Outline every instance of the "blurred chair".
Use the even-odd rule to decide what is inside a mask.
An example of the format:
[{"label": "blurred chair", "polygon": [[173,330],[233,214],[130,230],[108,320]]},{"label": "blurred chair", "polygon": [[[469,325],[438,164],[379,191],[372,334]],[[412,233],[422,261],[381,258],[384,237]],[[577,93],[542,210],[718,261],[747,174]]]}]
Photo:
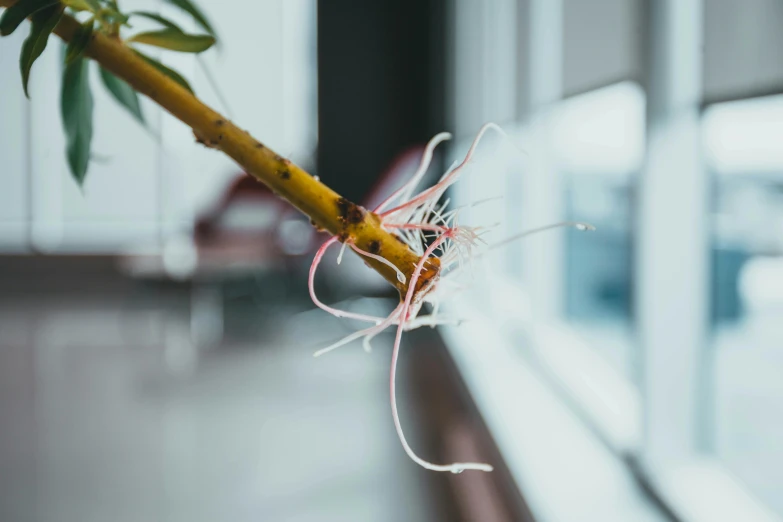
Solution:
[{"label": "blurred chair", "polygon": [[[308,219],[262,184],[241,172],[228,186],[214,205],[198,217],[191,232],[167,238],[160,252],[126,254],[119,259],[120,269],[135,279],[187,282],[191,284],[191,337],[195,345],[214,345],[223,338],[223,284],[229,280],[266,273],[279,273],[288,276],[308,263],[315,251],[326,238],[325,234],[317,234]],[[391,288],[378,274],[366,267],[357,255],[345,254],[340,267],[332,263],[332,256],[322,264],[318,280],[336,295],[388,296]],[[414,173],[425,147],[410,147],[395,158],[363,201],[367,209],[375,208]]]},{"label": "blurred chair", "polygon": [[256,180],[242,173],[235,178],[223,192],[219,200],[197,219],[191,231],[166,238],[162,248],[156,252],[129,253],[119,258],[120,270],[133,278],[142,280],[183,282],[190,284],[190,337],[195,346],[212,346],[220,342],[223,336],[223,287],[228,281],[268,274],[278,274],[286,277],[302,263],[303,256],[311,252],[316,244],[316,234],[306,218]]},{"label": "blurred chair", "polygon": [[191,232],[172,236],[166,239],[160,252],[126,254],[120,260],[120,265],[127,274],[135,278],[184,281],[217,279],[266,271],[285,270],[294,260],[311,251],[315,243],[315,232],[301,215],[262,184],[244,174],[240,174],[225,190],[216,204],[197,219]]},{"label": "blurred chair", "polygon": [[216,262],[217,267],[224,270],[246,262],[252,264],[256,270],[268,268],[283,268],[304,254],[311,252],[315,245],[316,235],[306,218],[277,196],[264,185],[242,172],[230,185],[216,205],[197,219],[193,231],[193,237],[200,259]]}]

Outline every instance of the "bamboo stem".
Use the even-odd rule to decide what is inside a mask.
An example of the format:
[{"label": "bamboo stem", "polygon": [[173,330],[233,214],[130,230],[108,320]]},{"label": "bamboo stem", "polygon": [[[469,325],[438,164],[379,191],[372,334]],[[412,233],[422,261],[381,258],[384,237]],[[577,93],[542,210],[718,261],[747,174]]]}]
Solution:
[{"label": "bamboo stem", "polygon": [[[379,216],[345,199],[289,160],[280,156],[201,101],[187,90],[148,64],[118,39],[96,32],[86,49],[85,54],[128,83],[140,93],[145,95],[192,129],[198,141],[223,152],[239,164],[243,169],[309,217],[314,226],[327,231],[345,241],[349,239],[361,249],[383,257],[399,268],[409,282],[419,257],[397,238],[382,227]],[[404,294],[407,290],[407,283],[398,282],[396,271],[373,258],[363,257],[364,261]],[[70,41],[79,30],[79,21],[65,14],[53,32],[66,41]],[[439,261],[433,257],[416,286],[420,288],[439,273]],[[0,0],[0,7],[10,7],[17,0]]]}]

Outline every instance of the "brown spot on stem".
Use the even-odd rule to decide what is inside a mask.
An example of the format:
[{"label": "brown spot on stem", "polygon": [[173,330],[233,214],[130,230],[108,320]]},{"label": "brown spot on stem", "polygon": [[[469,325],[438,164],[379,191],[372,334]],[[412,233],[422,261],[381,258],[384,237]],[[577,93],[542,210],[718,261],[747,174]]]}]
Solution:
[{"label": "brown spot on stem", "polygon": [[287,180],[291,178],[291,174],[289,170],[287,169],[280,169],[279,171],[278,169],[278,174],[282,179]]},{"label": "brown spot on stem", "polygon": [[223,134],[219,134],[218,136],[218,140],[221,140],[222,142],[223,138]]},{"label": "brown spot on stem", "polygon": [[376,240],[374,240],[370,242],[368,251],[373,254],[377,255],[379,254],[381,249],[381,245],[380,241]]},{"label": "brown spot on stem", "polygon": [[325,230],[324,229],[318,225],[315,221],[311,219],[310,222],[310,224],[314,227],[317,232],[321,232]]},{"label": "brown spot on stem", "polygon": [[260,149],[266,148],[265,147],[262,143],[258,142],[255,143],[255,148]]},{"label": "brown spot on stem", "polygon": [[215,142],[209,139],[202,136],[195,131],[193,132],[196,142],[209,148],[214,148],[217,144],[217,142]]},{"label": "brown spot on stem", "polygon": [[419,277],[416,282],[414,294],[417,294],[424,289],[427,289],[436,281],[440,271],[440,259],[436,257],[431,257],[425,262]]},{"label": "brown spot on stem", "polygon": [[222,126],[226,124],[225,120],[221,119],[219,119],[215,121],[215,125],[220,126]]},{"label": "brown spot on stem", "polygon": [[341,222],[346,225],[355,225],[361,223],[364,217],[364,209],[343,197],[340,197],[336,202]]}]

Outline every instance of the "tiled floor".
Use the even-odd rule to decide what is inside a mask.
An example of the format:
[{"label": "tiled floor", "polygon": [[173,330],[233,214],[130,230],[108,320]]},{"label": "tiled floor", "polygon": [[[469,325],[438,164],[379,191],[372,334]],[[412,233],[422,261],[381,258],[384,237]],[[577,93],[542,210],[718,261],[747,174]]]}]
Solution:
[{"label": "tiled floor", "polygon": [[[194,349],[186,312],[156,301],[130,307],[114,299],[30,298],[0,301],[0,520],[12,522],[171,521],[401,521],[434,520],[425,474],[405,457],[395,435],[388,405],[388,351],[383,340],[370,356],[354,345],[315,360],[310,354],[316,348],[347,333],[346,327],[318,312],[305,312],[293,306],[259,309],[254,335],[237,340],[229,335],[218,347]],[[402,409],[410,402],[402,397]]]}]

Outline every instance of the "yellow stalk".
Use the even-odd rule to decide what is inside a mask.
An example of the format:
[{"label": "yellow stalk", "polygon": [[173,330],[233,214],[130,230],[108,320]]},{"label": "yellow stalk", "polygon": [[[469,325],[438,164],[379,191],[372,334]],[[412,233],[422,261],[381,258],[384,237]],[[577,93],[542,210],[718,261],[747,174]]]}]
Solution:
[{"label": "yellow stalk", "polygon": [[[220,114],[205,104],[190,92],[146,62],[118,39],[96,32],[86,49],[85,54],[128,83],[140,93],[145,95],[192,129],[199,142],[223,152],[239,164],[243,169],[309,217],[314,226],[339,237],[341,241],[351,240],[362,250],[381,256],[399,268],[409,281],[419,258],[413,251],[382,227],[377,215],[345,199],[295,164],[277,154]],[[407,291],[407,283],[399,282],[394,270],[375,259],[364,257],[365,262],[379,273],[403,294]],[[79,30],[79,22],[66,14],[53,31],[66,42],[71,40]],[[439,261],[434,258],[428,262],[417,284],[417,291],[439,274]],[[0,0],[0,7],[9,7],[17,0]]]}]

